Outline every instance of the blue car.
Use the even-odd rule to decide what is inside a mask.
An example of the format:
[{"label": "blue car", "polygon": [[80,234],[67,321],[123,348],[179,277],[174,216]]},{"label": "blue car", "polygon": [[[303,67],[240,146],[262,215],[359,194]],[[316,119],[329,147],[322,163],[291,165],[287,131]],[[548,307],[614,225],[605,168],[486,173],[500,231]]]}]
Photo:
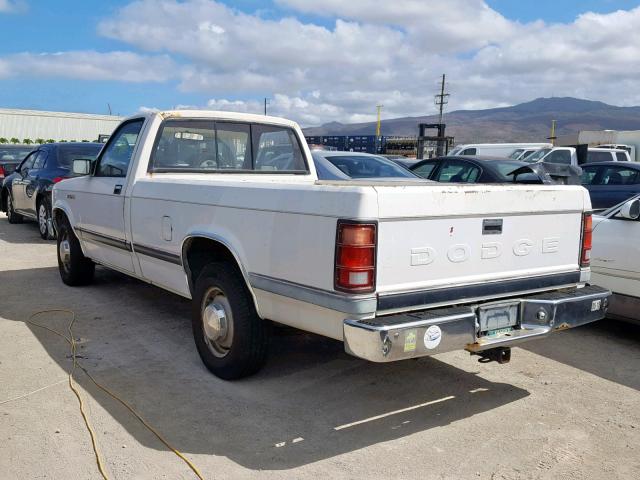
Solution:
[{"label": "blue car", "polygon": [[83,143],[54,143],[40,145],[23,160],[13,172],[4,179],[0,193],[0,210],[6,212],[10,223],[21,223],[25,218],[37,221],[39,225],[41,237],[45,239],[51,239],[55,237],[51,213],[51,190],[54,184],[73,175],[71,169],[74,158],[94,159],[104,144],[98,143],[81,142]]},{"label": "blue car", "polygon": [[639,193],[640,193],[640,164],[633,162],[620,162],[609,161],[605,162],[595,162],[582,165],[582,185],[589,191],[593,209],[602,209],[609,208],[618,204]]}]

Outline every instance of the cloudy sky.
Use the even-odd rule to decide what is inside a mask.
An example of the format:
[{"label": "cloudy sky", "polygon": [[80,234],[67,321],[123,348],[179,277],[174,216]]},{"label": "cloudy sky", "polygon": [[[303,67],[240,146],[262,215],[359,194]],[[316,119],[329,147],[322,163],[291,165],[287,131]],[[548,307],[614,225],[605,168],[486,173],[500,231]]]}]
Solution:
[{"label": "cloudy sky", "polygon": [[447,74],[451,110],[509,105],[543,96],[575,96],[621,105],[640,105],[640,1],[622,0],[397,0],[391,1],[355,0],[201,0],[75,1],[0,0],[0,107],[107,113],[109,104],[114,113],[128,115],[145,108],[167,109],[182,106],[252,112],[262,112],[264,96],[269,98],[269,113],[291,118],[308,127],[330,121],[352,122],[374,120],[376,104],[384,104],[384,118],[434,113],[434,98],[442,72]]}]

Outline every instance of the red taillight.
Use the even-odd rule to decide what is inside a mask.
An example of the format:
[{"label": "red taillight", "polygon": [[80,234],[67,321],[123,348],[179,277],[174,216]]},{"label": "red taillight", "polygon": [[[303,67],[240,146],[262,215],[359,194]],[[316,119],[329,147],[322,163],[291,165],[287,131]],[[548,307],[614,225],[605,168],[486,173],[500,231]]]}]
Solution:
[{"label": "red taillight", "polygon": [[4,178],[5,176],[5,172],[3,167],[1,165],[0,168],[0,177]]},{"label": "red taillight", "polygon": [[581,256],[580,263],[581,267],[588,267],[590,264],[590,260],[592,245],[592,217],[591,213],[585,213],[583,217],[582,228],[582,237]]},{"label": "red taillight", "polygon": [[58,183],[63,180],[69,177],[54,177],[52,181],[54,184]]},{"label": "red taillight", "polygon": [[354,293],[365,293],[375,291],[376,232],[376,224],[370,223],[355,223],[339,221],[337,227],[334,288],[337,290]]}]

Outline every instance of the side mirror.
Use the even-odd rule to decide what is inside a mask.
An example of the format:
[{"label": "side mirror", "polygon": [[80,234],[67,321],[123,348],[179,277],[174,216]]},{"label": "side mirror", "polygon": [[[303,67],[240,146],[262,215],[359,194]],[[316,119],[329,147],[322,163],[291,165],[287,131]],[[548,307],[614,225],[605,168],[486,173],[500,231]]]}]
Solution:
[{"label": "side mirror", "polygon": [[87,175],[91,173],[92,161],[88,159],[73,159],[72,170],[73,174],[80,175]]},{"label": "side mirror", "polygon": [[624,204],[621,208],[619,214],[623,218],[631,220],[638,220],[640,217],[640,201],[639,197],[629,201]]}]

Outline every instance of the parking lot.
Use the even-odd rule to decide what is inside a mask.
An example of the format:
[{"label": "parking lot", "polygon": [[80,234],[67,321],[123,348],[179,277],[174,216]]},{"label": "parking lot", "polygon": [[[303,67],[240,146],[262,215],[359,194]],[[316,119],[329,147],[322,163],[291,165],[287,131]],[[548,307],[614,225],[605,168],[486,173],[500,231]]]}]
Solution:
[{"label": "parking lot", "polygon": [[[191,337],[190,302],[162,290],[99,267],[94,286],[69,289],[59,280],[54,242],[41,241],[36,224],[9,225],[3,214],[0,225],[0,469],[2,478],[47,478],[86,479],[99,477],[90,441],[65,375],[71,363],[68,346],[61,338],[25,323],[31,314],[41,309],[64,308],[78,313],[74,332],[83,364],[98,379],[128,402],[201,470],[206,478],[436,478],[478,478],[485,479],[554,478],[567,479],[640,478],[640,327],[606,320],[515,349],[509,365],[482,364],[462,350],[419,360],[379,365],[345,355],[341,343],[288,329],[275,329],[269,361],[260,373],[242,381],[224,382],[207,372],[199,359]],[[79,369],[75,375],[111,478],[194,478],[193,472],[119,404],[96,388]],[[64,332],[70,319],[65,314],[48,314],[36,320]]]}]

